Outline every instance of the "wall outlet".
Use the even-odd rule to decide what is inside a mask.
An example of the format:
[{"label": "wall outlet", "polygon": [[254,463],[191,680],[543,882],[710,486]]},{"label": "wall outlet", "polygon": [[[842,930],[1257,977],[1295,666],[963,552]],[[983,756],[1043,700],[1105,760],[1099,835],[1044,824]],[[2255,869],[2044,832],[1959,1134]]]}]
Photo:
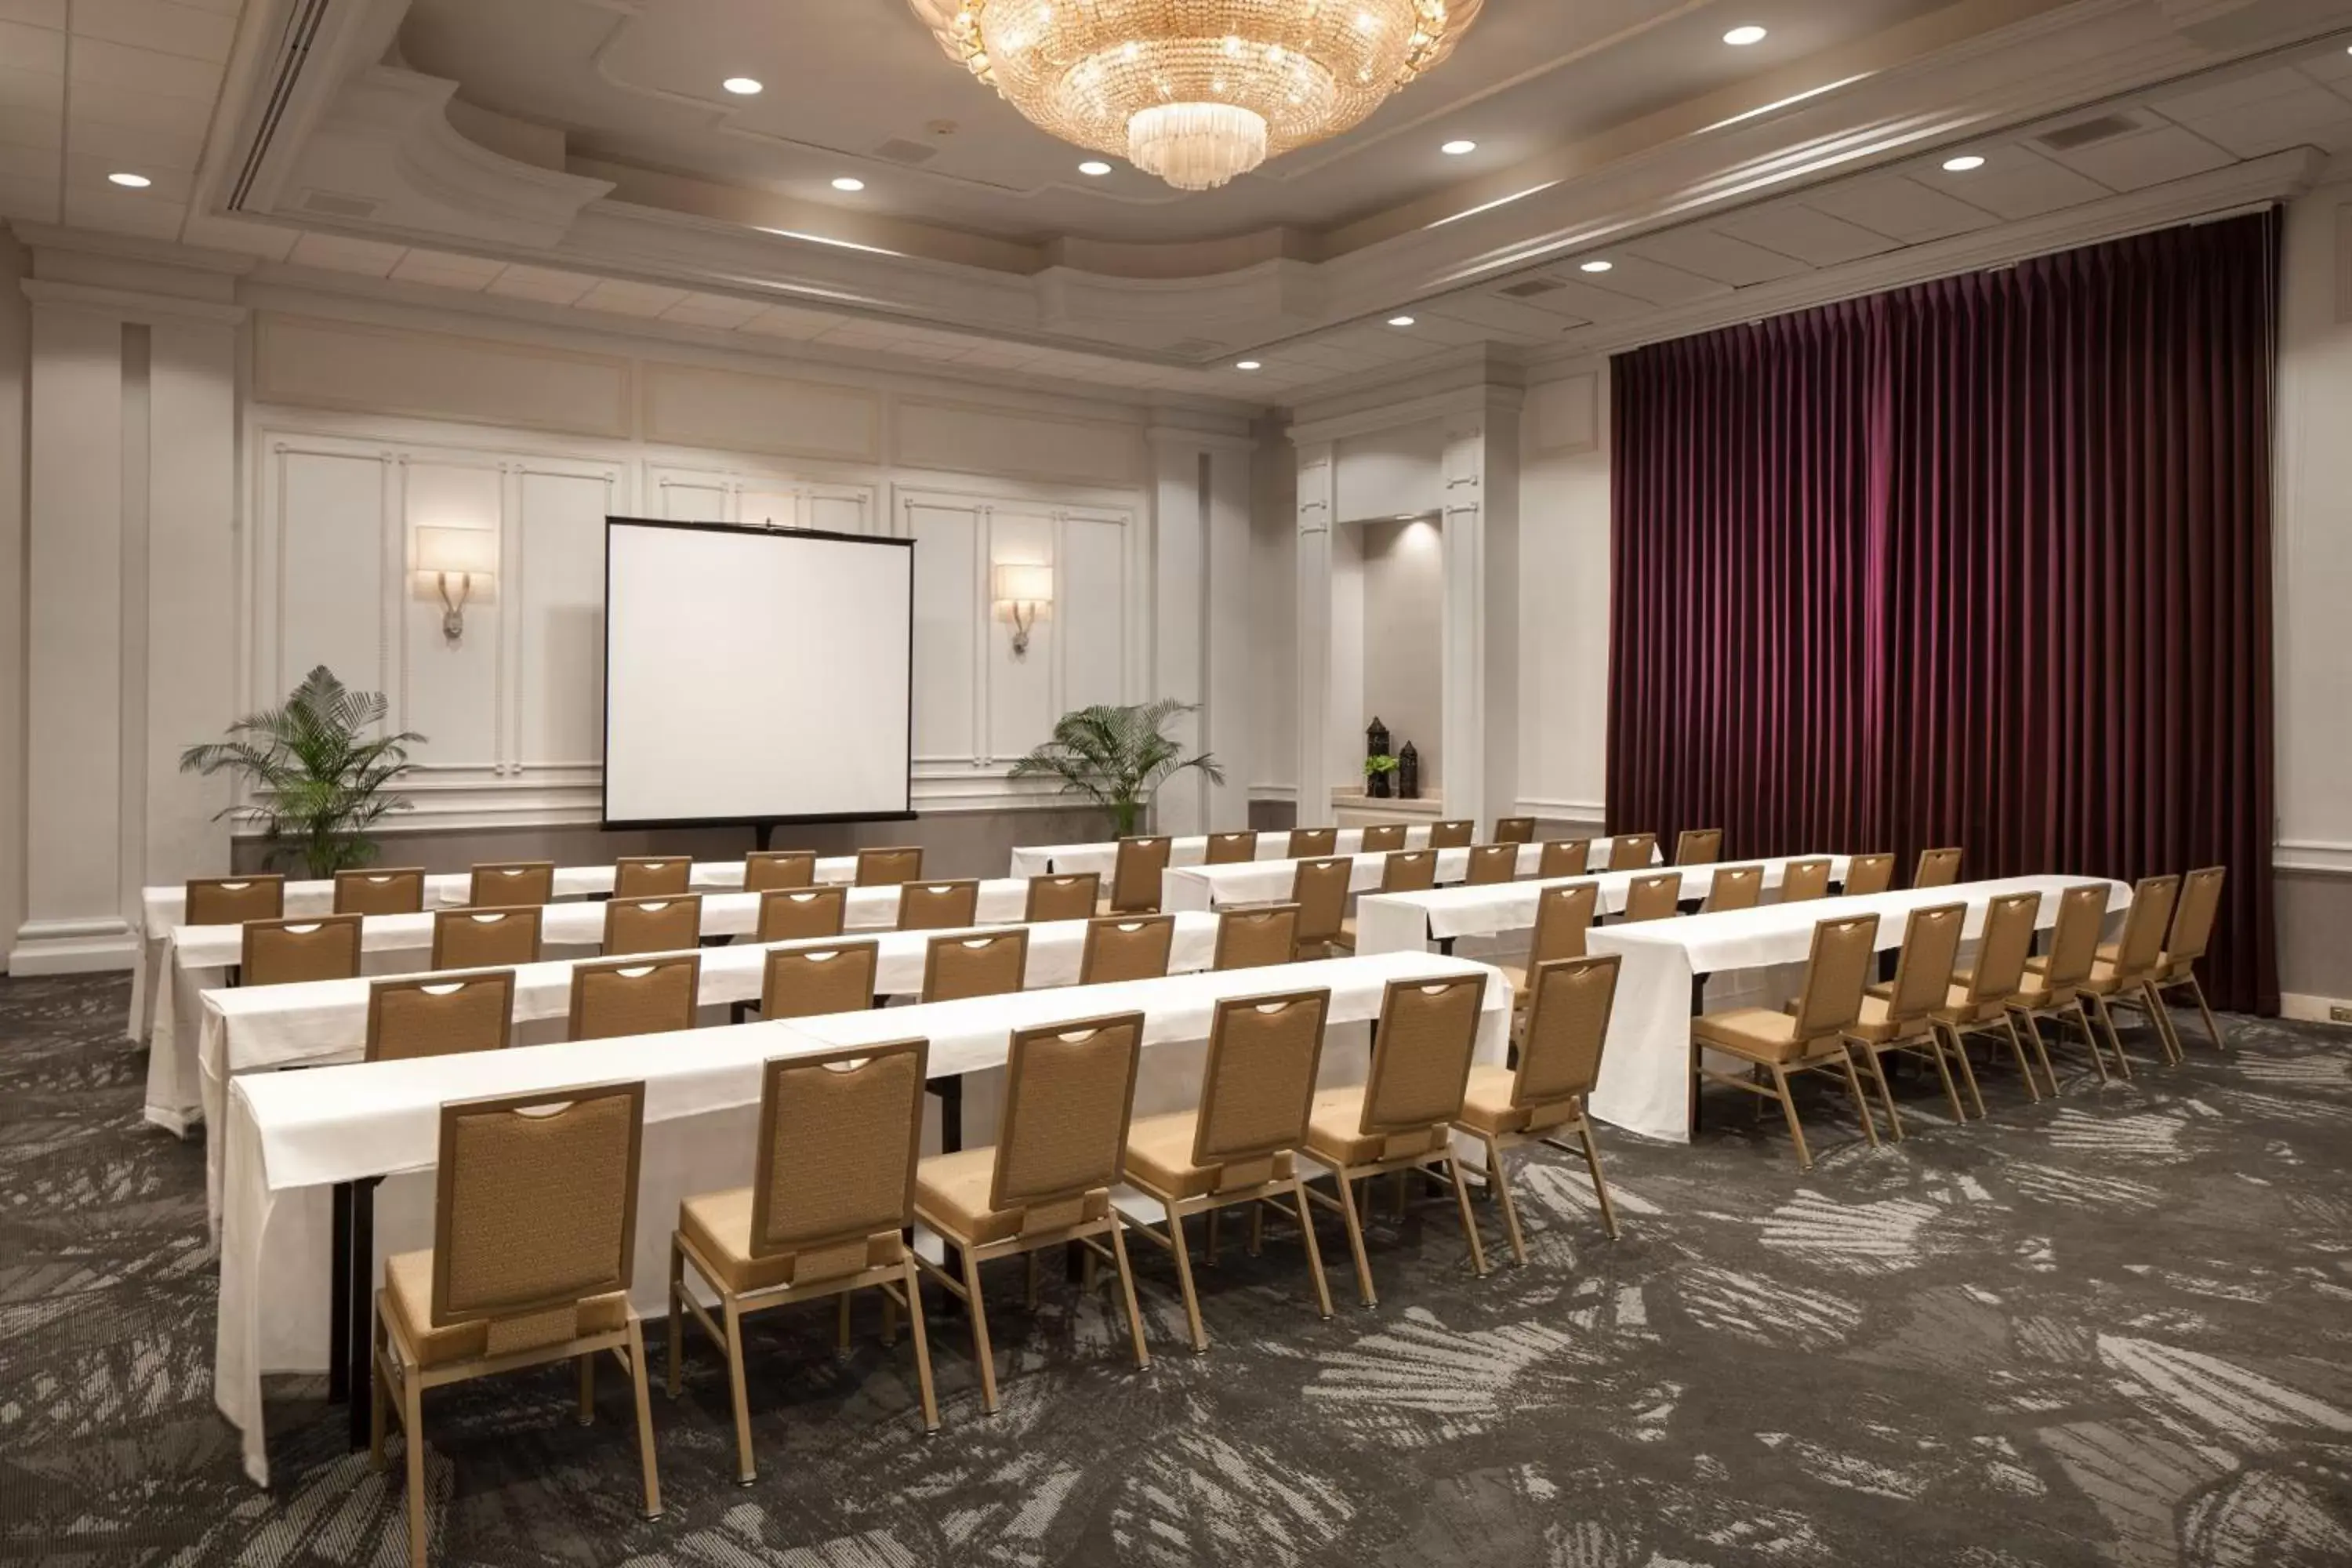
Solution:
[{"label": "wall outlet", "polygon": [[2336,1004],[2330,1006],[2330,1019],[2333,1023],[2352,1025],[2352,1005]]}]

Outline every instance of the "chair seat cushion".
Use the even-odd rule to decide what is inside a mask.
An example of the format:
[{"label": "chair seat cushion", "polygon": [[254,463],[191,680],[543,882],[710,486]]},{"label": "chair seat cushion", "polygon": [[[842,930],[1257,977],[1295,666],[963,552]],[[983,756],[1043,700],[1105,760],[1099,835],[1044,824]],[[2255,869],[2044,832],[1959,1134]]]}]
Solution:
[{"label": "chair seat cushion", "polygon": [[[1997,1020],[2005,1013],[2006,997],[1996,997],[1981,1001],[1971,1000],[1973,973],[1967,971],[1956,971],[1953,984],[1949,986],[1945,1005],[1935,1012],[1935,1017],[1944,1022],[1966,1026]],[[1892,984],[1874,984],[1866,988],[1867,996],[1891,999]]]},{"label": "chair seat cushion", "polygon": [[1306,1151],[1328,1165],[1356,1165],[1433,1152],[1444,1146],[1448,1130],[1444,1122],[1403,1131],[1366,1133],[1360,1131],[1366,1089],[1362,1085],[1318,1091],[1311,1105]]},{"label": "chair seat cushion", "polygon": [[1695,1042],[1754,1061],[1768,1063],[1794,1061],[1807,1054],[1795,1028],[1795,1018],[1788,1012],[1759,1007],[1745,1007],[1702,1015],[1693,1020],[1692,1032]]},{"label": "chair seat cushion", "polygon": [[[382,1303],[391,1322],[423,1367],[478,1359],[488,1354],[492,1320],[485,1319],[437,1326],[432,1321],[434,1252],[428,1249],[386,1258]],[[579,1303],[572,1331],[566,1338],[609,1332],[625,1328],[630,1320],[627,1293],[624,1291],[584,1299]]]},{"label": "chair seat cushion", "polygon": [[[754,1258],[751,1244],[754,1190],[747,1187],[689,1198],[681,1203],[678,1231],[719,1274],[719,1283],[738,1293],[765,1289],[792,1283],[812,1284],[865,1268],[888,1267],[903,1260],[902,1233],[894,1229],[868,1237],[862,1255],[850,1247],[780,1253]],[[808,1265],[808,1278],[800,1278],[803,1262]]]},{"label": "chair seat cushion", "polygon": [[[924,1222],[941,1234],[962,1243],[981,1244],[1010,1238],[1022,1233],[1026,1209],[995,1209],[989,1206],[997,1151],[992,1146],[924,1157],[919,1163],[916,1179],[916,1206]],[[1085,1194],[1082,1222],[1098,1220],[1109,1214],[1109,1189],[1097,1188]]]},{"label": "chair seat cushion", "polygon": [[1512,1102],[1517,1076],[1513,1069],[1498,1064],[1479,1064],[1472,1068],[1462,1111],[1455,1125],[1485,1136],[1504,1136],[1541,1131],[1571,1124],[1582,1114],[1581,1097],[1538,1106],[1515,1107]]},{"label": "chair seat cushion", "polygon": [[1203,1196],[1218,1189],[1221,1171],[1228,1173],[1223,1184],[1234,1187],[1255,1186],[1265,1181],[1288,1181],[1295,1175],[1295,1158],[1289,1152],[1277,1152],[1268,1161],[1251,1161],[1244,1166],[1204,1166],[1192,1163],[1199,1113],[1188,1110],[1137,1119],[1131,1122],[1127,1142],[1126,1167],[1129,1179],[1159,1194],[1179,1198]]}]

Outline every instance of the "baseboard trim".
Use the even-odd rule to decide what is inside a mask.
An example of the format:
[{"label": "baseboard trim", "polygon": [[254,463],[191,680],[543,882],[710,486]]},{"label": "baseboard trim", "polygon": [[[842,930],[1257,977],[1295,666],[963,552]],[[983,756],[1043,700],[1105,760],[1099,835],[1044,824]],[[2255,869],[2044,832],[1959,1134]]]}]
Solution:
[{"label": "baseboard trim", "polygon": [[24,977],[127,970],[136,965],[141,943],[127,923],[118,919],[29,921],[18,931],[16,942],[7,954],[7,972],[14,976]]},{"label": "baseboard trim", "polygon": [[2324,1023],[2337,1023],[2330,1012],[2336,1007],[2352,1007],[2352,998],[2341,998],[2303,994],[2283,994],[2281,997],[2281,1016],[2288,1020]]}]

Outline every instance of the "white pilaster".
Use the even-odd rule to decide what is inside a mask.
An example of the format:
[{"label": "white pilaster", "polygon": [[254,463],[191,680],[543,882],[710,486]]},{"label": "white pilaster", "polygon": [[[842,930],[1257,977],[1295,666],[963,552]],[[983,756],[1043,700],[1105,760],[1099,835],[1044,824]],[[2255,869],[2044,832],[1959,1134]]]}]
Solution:
[{"label": "white pilaster", "polygon": [[1296,623],[1297,697],[1297,823],[1301,826],[1321,826],[1332,821],[1333,771],[1330,746],[1332,699],[1333,531],[1335,524],[1336,445],[1330,440],[1299,444],[1297,450]]},{"label": "white pilaster", "polygon": [[1496,816],[1511,814],[1518,793],[1518,599],[1517,498],[1519,395],[1516,388],[1488,387],[1480,405],[1448,417],[1443,459],[1443,507],[1445,609],[1443,624],[1444,801],[1448,816],[1476,817],[1484,832]]},{"label": "white pilaster", "polygon": [[1199,710],[1173,728],[1192,756],[1204,751],[1215,757],[1228,782],[1220,789],[1196,771],[1181,773],[1159,792],[1156,805],[1157,830],[1178,835],[1246,826],[1251,726],[1246,669],[1249,468],[1254,443],[1247,435],[1157,426],[1148,432],[1154,456],[1153,698],[1174,698]]}]

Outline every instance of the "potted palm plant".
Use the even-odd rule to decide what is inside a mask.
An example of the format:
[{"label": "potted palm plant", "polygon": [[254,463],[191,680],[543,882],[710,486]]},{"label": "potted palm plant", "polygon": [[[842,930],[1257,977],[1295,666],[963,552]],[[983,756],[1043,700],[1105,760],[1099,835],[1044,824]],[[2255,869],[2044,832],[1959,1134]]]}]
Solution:
[{"label": "potted palm plant", "polygon": [[226,807],[215,818],[246,816],[261,824],[271,866],[299,860],[314,879],[373,862],[379,847],[366,830],[386,815],[407,807],[407,801],[385,792],[411,769],[407,750],[425,738],[414,732],[371,736],[389,710],[384,694],[350,690],[323,665],[311,670],[283,705],[236,721],[222,741],[188,747],[181,756],[180,769],[209,776],[226,771],[246,783],[252,799]]},{"label": "potted palm plant", "polygon": [[1223,784],[1223,773],[1210,753],[1184,759],[1182,746],[1163,731],[1167,721],[1195,708],[1170,699],[1148,704],[1125,706],[1094,705],[1065,714],[1055,726],[1052,739],[1015,763],[1010,776],[1058,778],[1062,794],[1084,796],[1111,814],[1118,837],[1132,836],[1142,823],[1158,787],[1177,772],[1197,769],[1213,783]]}]

